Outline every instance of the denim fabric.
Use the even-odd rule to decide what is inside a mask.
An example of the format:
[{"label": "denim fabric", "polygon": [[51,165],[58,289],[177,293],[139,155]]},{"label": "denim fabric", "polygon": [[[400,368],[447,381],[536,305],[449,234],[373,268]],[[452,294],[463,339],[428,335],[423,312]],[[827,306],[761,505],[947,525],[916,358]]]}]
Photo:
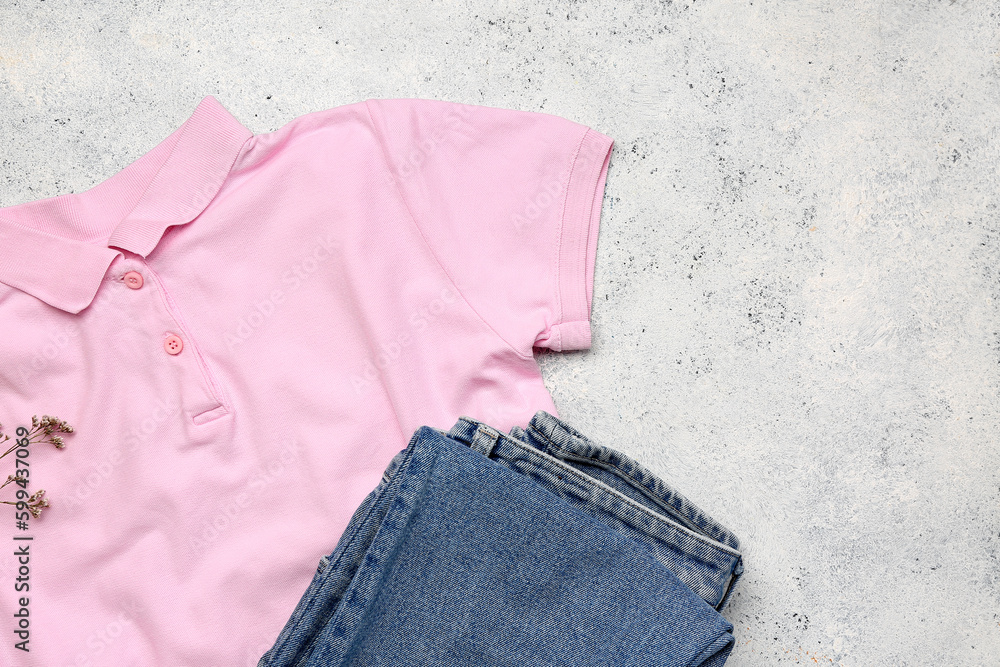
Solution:
[{"label": "denim fabric", "polygon": [[[670,540],[663,519],[649,508],[675,496],[629,490],[647,500],[639,501],[541,449],[545,438],[565,445],[548,416],[537,416],[524,434],[534,445],[477,422],[463,418],[452,430],[455,437],[425,426],[417,430],[407,447],[392,460],[377,488],[362,502],[331,555],[320,560],[316,574],[272,649],[260,659],[259,667],[376,666],[555,666],[662,667],[723,665],[733,645],[732,626],[671,570],[690,571],[703,561],[709,574],[695,582],[721,581],[715,552],[704,558],[665,557],[639,535],[652,535],[664,545]],[[676,530],[676,552],[700,554],[703,542],[689,541],[701,531]],[[697,526],[696,516],[714,525],[687,503],[679,515]]]},{"label": "denim fabric", "polygon": [[[600,446],[552,415],[539,410],[526,429],[514,428],[499,450],[494,449],[493,458],[514,470],[530,477],[550,490],[650,548],[654,556],[708,603],[720,611],[724,608],[736,583],[744,571],[737,538],[653,473],[619,451]],[[573,474],[572,483],[552,461],[533,455],[517,444],[520,439],[582,472]],[[451,431],[451,436],[470,441],[482,424],[464,417]]]}]

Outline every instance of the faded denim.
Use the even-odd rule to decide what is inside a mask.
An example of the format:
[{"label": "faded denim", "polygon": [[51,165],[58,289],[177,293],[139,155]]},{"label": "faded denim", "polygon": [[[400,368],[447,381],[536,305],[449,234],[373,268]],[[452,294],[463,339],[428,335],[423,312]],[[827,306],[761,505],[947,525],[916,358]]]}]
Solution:
[{"label": "faded denim", "polygon": [[[622,453],[595,443],[552,415],[541,411],[534,416],[527,429],[513,428],[510,438],[503,439],[499,450],[494,449],[492,457],[510,468],[527,476],[604,522],[650,548],[657,559],[714,608],[722,611],[744,569],[737,538],[653,473]],[[586,474],[566,478],[551,461],[535,456],[514,443],[520,439]],[[464,418],[451,430],[451,435],[468,442],[478,423]]]},{"label": "faded denim", "polygon": [[563,666],[666,667],[723,665],[733,646],[732,626],[712,607],[723,607],[743,569],[736,539],[656,477],[616,451],[600,448],[549,414],[539,412],[528,426],[505,435],[478,421],[462,418],[449,433],[423,426],[390,463],[378,487],[362,502],[331,555],[322,557],[314,577],[272,649],[260,659],[259,667],[377,666]]}]

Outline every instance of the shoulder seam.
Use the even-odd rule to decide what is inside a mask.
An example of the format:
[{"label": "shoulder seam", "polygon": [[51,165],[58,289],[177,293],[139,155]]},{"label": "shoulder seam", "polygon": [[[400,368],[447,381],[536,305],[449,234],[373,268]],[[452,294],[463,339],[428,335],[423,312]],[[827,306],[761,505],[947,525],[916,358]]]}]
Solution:
[{"label": "shoulder seam", "polygon": [[365,100],[365,106],[371,124],[387,167],[390,171],[390,175],[411,222],[421,238],[425,246],[453,287],[472,311],[488,329],[520,358],[524,360],[533,360],[533,354],[526,355],[520,351],[496,330],[494,326],[484,317],[459,288],[454,278],[434,250],[417,221],[401,187],[393,172],[393,166],[385,142],[374,119],[370,103],[371,100]]}]

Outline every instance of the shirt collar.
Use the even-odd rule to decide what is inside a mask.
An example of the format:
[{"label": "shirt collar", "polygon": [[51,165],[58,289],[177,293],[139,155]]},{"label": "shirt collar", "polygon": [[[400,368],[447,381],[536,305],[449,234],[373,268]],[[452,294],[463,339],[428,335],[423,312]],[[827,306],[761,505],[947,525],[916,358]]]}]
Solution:
[{"label": "shirt collar", "polygon": [[117,174],[89,190],[76,194],[68,194],[0,209],[0,281],[67,312],[77,313],[90,305],[112,261],[125,250],[146,257],[153,251],[167,227],[192,222],[218,194],[243,146],[253,135],[211,95],[204,97],[189,118],[160,144]]}]

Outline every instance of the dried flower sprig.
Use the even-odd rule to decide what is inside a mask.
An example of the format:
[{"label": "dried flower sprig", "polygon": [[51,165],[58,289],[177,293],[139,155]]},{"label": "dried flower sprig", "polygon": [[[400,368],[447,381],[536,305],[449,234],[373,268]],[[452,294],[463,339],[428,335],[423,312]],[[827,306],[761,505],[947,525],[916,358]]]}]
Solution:
[{"label": "dried flower sprig", "polygon": [[7,480],[0,484],[0,491],[9,484],[13,482],[20,481],[22,478],[18,475],[13,474],[8,476]]},{"label": "dried flower sprig", "polygon": [[[53,416],[43,415],[40,419],[36,414],[32,419],[32,428],[26,433],[27,443],[21,437],[10,447],[0,455],[1,459],[20,447],[26,447],[36,443],[49,443],[62,450],[66,445],[61,434],[74,433],[74,428],[65,421]],[[27,509],[33,517],[38,518],[41,514],[43,509],[50,506],[50,502],[45,496],[45,489],[39,489],[25,500],[15,501],[0,501],[0,503],[16,506],[20,509]],[[21,473],[22,469],[18,469],[14,474],[8,476],[6,480],[0,486],[0,490],[12,483],[26,484],[27,480]],[[2,432],[2,424],[0,424],[0,444],[11,438]]]},{"label": "dried flower sprig", "polygon": [[32,513],[33,517],[37,518],[41,515],[42,508],[50,506],[49,500],[43,496],[46,494],[44,489],[40,489],[28,498],[28,510]]},{"label": "dried flower sprig", "polygon": [[13,505],[17,506],[20,502],[24,502],[28,511],[31,513],[34,518],[38,518],[41,514],[43,508],[50,506],[49,500],[43,496],[45,495],[45,489],[39,489],[25,501],[0,501],[0,503],[5,504]]},{"label": "dried flower sprig", "polygon": [[[43,415],[40,419],[36,414],[32,419],[32,427],[27,434],[28,441],[24,446],[40,442],[47,442],[60,449],[65,448],[65,443],[61,435],[53,435],[57,433],[74,433],[74,428],[65,421],[53,416]],[[5,457],[20,446],[16,442],[2,454],[0,454],[0,458]],[[0,442],[7,441],[10,437],[2,434],[2,425],[0,425],[0,434],[3,438]]]}]

